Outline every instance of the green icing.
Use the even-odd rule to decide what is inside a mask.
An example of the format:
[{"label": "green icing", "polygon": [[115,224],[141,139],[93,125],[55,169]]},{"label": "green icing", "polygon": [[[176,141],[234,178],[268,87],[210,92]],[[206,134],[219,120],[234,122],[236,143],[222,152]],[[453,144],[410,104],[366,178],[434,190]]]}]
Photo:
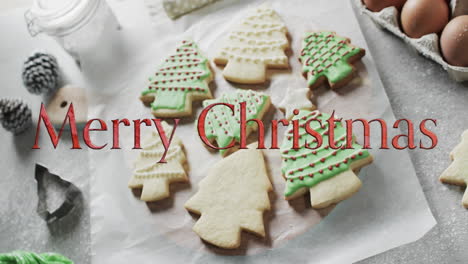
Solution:
[{"label": "green icing", "polygon": [[303,65],[303,73],[307,75],[308,85],[311,86],[321,77],[326,77],[330,83],[337,83],[350,75],[353,70],[352,66],[348,63],[349,58],[361,52],[361,49],[353,46],[350,46],[347,39],[343,37],[336,36],[334,32],[316,32],[312,33],[307,33],[303,41],[300,59]]},{"label": "green icing", "polygon": [[[246,102],[246,120],[256,118],[260,118],[259,113],[263,112],[264,108],[269,100],[269,96],[249,90],[238,90],[234,93],[230,94],[223,94],[220,98],[204,101],[202,106],[206,107],[212,104],[219,103],[226,103],[234,105],[235,108],[233,116],[231,109],[222,105],[215,106],[207,114],[205,122],[205,132],[208,139],[211,140],[215,139],[219,147],[225,147],[229,145],[234,138],[238,143],[240,140],[240,102]],[[246,127],[251,127],[255,125],[255,122],[248,122]],[[226,150],[224,149],[219,151],[222,155]]]},{"label": "green icing", "polygon": [[168,57],[157,72],[153,76],[149,78],[149,84],[146,90],[142,91],[142,95],[155,94],[155,100],[151,103],[152,110],[165,109],[169,109],[183,111],[185,108],[187,94],[192,93],[202,93],[209,94],[209,88],[206,79],[210,77],[212,73],[209,68],[207,58],[202,56],[196,44],[191,41],[183,41],[181,46],[176,49],[176,53]]},{"label": "green icing", "polygon": [[[282,163],[282,172],[285,176],[287,180],[286,187],[284,195],[287,197],[292,195],[301,188],[305,187],[309,188],[340,173],[349,169],[349,165],[354,161],[368,157],[370,154],[358,144],[354,142],[351,149],[333,149],[328,146],[328,123],[326,122],[331,116],[317,111],[310,112],[302,109],[299,114],[294,116],[293,120],[298,120],[301,125],[314,118],[321,121],[323,126],[321,127],[318,121],[312,121],[308,124],[311,128],[322,135],[322,145],[318,148],[314,150],[305,148],[305,142],[308,142],[310,148],[316,147],[318,143],[314,140],[315,138],[307,133],[304,126],[299,128],[299,144],[300,148],[293,150],[293,136],[292,132],[293,126],[291,122],[281,147]],[[341,123],[336,122],[334,133],[335,146],[341,146],[346,144],[346,130]]]},{"label": "green icing", "polygon": [[21,251],[16,251],[6,254],[0,254],[0,264],[73,264],[73,261],[59,254],[52,253],[48,253],[38,254],[29,252]]}]

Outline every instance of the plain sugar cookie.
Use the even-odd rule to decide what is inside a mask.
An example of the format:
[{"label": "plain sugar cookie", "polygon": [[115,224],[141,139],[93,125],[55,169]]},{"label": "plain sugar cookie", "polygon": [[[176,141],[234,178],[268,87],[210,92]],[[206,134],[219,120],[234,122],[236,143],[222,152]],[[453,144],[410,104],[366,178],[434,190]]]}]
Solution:
[{"label": "plain sugar cookie", "polygon": [[263,212],[270,209],[270,203],[268,192],[272,190],[272,186],[268,177],[262,152],[256,149],[242,149],[223,159],[212,167],[205,178],[200,182],[198,192],[186,202],[185,208],[191,212],[201,215],[192,229],[205,241],[222,248],[232,249],[240,246],[242,229],[265,238],[265,230],[263,220]]},{"label": "plain sugar cookie", "polygon": [[[453,161],[451,165],[444,171],[440,177],[440,181],[444,183],[458,185],[462,186],[466,186],[468,182],[468,129],[462,135],[462,141],[454,148],[450,154],[450,157]],[[465,208],[468,208],[468,190],[466,190],[462,199],[462,203]]]}]

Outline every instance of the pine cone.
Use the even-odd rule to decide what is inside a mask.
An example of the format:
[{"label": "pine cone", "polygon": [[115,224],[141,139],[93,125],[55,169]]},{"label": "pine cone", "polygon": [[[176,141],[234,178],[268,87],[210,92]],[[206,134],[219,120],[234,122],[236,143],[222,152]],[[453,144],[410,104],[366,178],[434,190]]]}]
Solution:
[{"label": "pine cone", "polygon": [[42,52],[33,52],[33,54],[27,58],[23,65],[23,69],[22,74],[23,82],[26,87],[28,91],[34,94],[49,93],[53,91],[57,88],[59,80],[59,71],[57,62],[55,57],[49,54]]},{"label": "pine cone", "polygon": [[18,134],[24,131],[30,127],[32,122],[32,116],[31,111],[27,104],[23,100],[19,99],[12,99],[2,98],[0,101],[0,121],[2,125],[5,129],[14,133]]}]

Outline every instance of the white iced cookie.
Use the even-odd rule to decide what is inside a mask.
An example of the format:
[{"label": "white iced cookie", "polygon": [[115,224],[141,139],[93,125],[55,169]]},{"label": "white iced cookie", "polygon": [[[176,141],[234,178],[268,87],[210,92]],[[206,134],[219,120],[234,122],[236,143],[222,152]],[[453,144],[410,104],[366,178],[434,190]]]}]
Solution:
[{"label": "white iced cookie", "polygon": [[288,59],[284,51],[290,46],[286,36],[287,32],[286,26],[277,14],[269,5],[265,4],[253,10],[237,25],[232,30],[214,59],[214,62],[219,65],[226,65],[223,71],[223,76],[228,80],[233,82],[249,84],[263,83],[266,79],[266,68],[286,68],[289,66]]},{"label": "white iced cookie", "polygon": [[163,6],[167,14],[170,18],[174,19],[185,14],[202,7],[218,0],[164,0],[163,2]]},{"label": "white iced cookie", "polygon": [[[455,147],[450,154],[450,157],[453,161],[451,165],[444,171],[440,177],[441,182],[455,185],[466,186],[468,182],[468,129],[462,135],[462,142]],[[465,190],[464,197],[463,195],[462,203],[465,208],[468,208],[468,190]]]},{"label": "white iced cookie", "polygon": [[[135,163],[135,168],[132,176],[128,184],[129,188],[136,189],[142,188],[141,200],[149,202],[163,199],[169,196],[169,184],[173,182],[187,182],[188,178],[183,165],[186,161],[182,142],[174,135],[165,159],[168,163],[158,163],[164,152],[164,147],[158,133],[154,131],[149,137],[145,138],[142,144],[142,148]],[[162,122],[163,127],[166,134],[170,135],[172,131],[172,127],[165,122]]]},{"label": "white iced cookie", "polygon": [[283,99],[279,105],[279,109],[283,110],[285,114],[286,119],[290,120],[293,116],[293,111],[297,109],[298,110],[315,110],[316,108],[309,99],[312,91],[308,88],[293,88],[289,86],[286,91],[286,93]]},{"label": "white iced cookie", "polygon": [[245,230],[264,237],[265,233],[263,218],[263,212],[270,209],[270,203],[268,193],[273,189],[267,174],[262,152],[256,149],[244,149],[238,151],[214,165],[203,180],[199,184],[199,191],[185,203],[185,208],[190,211],[201,215],[193,229],[203,240],[219,247],[231,249],[239,247],[241,239],[241,231]]}]

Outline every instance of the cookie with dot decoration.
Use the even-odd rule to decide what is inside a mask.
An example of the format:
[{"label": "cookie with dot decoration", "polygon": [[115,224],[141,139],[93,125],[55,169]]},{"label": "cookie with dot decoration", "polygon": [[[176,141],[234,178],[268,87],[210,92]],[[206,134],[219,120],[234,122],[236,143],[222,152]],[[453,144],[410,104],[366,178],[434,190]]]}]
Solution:
[{"label": "cookie with dot decoration", "polygon": [[[444,183],[457,185],[462,186],[467,186],[468,180],[468,129],[462,135],[462,140],[453,150],[450,154],[450,157],[453,161],[451,165],[444,171],[440,177],[440,181]],[[462,201],[462,205],[466,208],[468,208],[468,189],[466,189]]]},{"label": "cookie with dot decoration", "polygon": [[184,40],[173,55],[169,56],[152,77],[149,78],[149,82],[147,87],[142,93],[140,99],[147,106],[151,107],[152,113],[157,117],[182,117],[192,115],[192,101],[213,98],[208,84],[213,80],[213,75],[210,68],[208,59],[202,55],[196,44],[192,41],[188,40]]},{"label": "cookie with dot decoration", "polygon": [[[362,183],[354,172],[373,161],[372,156],[358,144],[353,139],[352,148],[333,148],[346,146],[346,130],[340,122],[335,122],[335,129],[333,129],[333,141],[336,145],[332,148],[329,144],[329,129],[327,121],[330,117],[329,115],[318,111],[295,110],[293,120],[287,130],[282,144],[280,149],[282,158],[282,173],[286,180],[286,185],[284,195],[287,200],[294,199],[308,192],[310,193],[310,201],[313,208],[324,208],[330,205],[335,204],[351,196],[360,189]],[[296,119],[299,124],[298,135],[300,136],[298,140],[298,148],[294,148],[293,123]],[[321,135],[322,141],[320,145],[318,140],[307,132],[307,126]]]},{"label": "cookie with dot decoration", "polygon": [[[171,142],[169,149],[165,158],[166,163],[158,163],[163,155],[164,151],[164,147],[159,135],[157,132],[153,131],[142,143],[142,148],[135,162],[135,168],[132,176],[128,184],[129,188],[134,189],[142,189],[142,191],[140,199],[147,202],[157,201],[165,198],[170,195],[169,188],[169,184],[173,182],[187,182],[188,178],[183,165],[186,163],[186,159],[183,148],[183,145],[180,139],[174,136]],[[161,122],[166,133],[171,134],[172,127],[165,122]]]},{"label": "cookie with dot decoration", "polygon": [[194,10],[201,8],[206,5],[210,4],[218,0],[162,0],[162,4],[167,14],[170,18],[175,19]]},{"label": "cookie with dot decoration", "polygon": [[306,33],[302,43],[302,48],[299,59],[302,64],[302,72],[308,83],[308,86],[312,89],[317,88],[326,81],[332,89],[338,88],[343,86],[353,79],[356,70],[353,64],[365,55],[365,50],[351,44],[349,39],[335,34],[336,32],[320,31],[316,32]]},{"label": "cookie with dot decoration", "polygon": [[[229,107],[222,105],[215,106],[207,113],[204,126],[207,139],[212,142],[216,142],[219,148],[223,148],[229,146],[233,140],[240,143],[240,103],[246,102],[246,120],[253,119],[262,119],[264,115],[268,110],[271,103],[269,96],[259,92],[255,92],[251,90],[236,90],[236,92],[228,94],[224,94],[219,98],[204,101],[202,106],[207,107],[212,104],[221,103],[226,103],[234,106],[234,112]],[[246,126],[246,138],[252,132],[257,130],[257,122],[248,122]],[[221,149],[220,153],[224,156],[226,156],[237,148],[232,147],[227,149]]]},{"label": "cookie with dot decoration", "polygon": [[286,26],[276,12],[268,4],[263,4],[249,13],[239,24],[235,26],[228,36],[215,58],[214,62],[219,65],[226,65],[223,71],[223,75],[227,80],[238,83],[251,84],[264,83],[266,80],[266,68],[288,68],[289,64],[288,59],[284,51],[290,46],[286,36],[287,32]]}]

